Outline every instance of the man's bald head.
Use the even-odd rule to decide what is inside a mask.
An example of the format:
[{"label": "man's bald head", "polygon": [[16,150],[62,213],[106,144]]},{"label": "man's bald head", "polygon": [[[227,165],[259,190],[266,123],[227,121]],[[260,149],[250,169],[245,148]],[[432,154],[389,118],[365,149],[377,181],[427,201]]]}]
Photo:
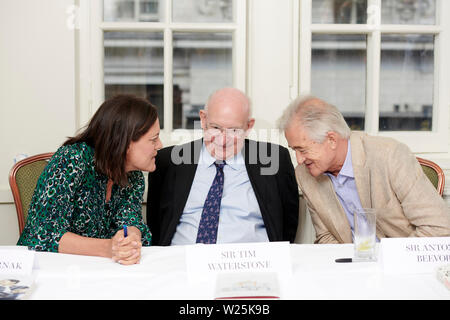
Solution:
[{"label": "man's bald head", "polygon": [[216,108],[228,108],[232,111],[241,114],[248,119],[251,115],[251,111],[250,100],[243,92],[236,88],[226,87],[216,91],[209,97],[208,101],[205,106],[205,112],[210,112],[208,111],[214,112]]}]

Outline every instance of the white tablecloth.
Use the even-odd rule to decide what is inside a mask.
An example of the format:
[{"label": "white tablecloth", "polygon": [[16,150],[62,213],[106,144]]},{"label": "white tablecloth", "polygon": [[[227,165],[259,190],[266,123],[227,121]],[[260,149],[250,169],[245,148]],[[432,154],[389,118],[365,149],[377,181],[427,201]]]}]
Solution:
[{"label": "white tablecloth", "polygon": [[[163,247],[143,247],[141,263],[137,265],[123,266],[106,258],[52,253],[36,252],[35,258],[37,265],[33,272],[36,284],[29,299],[214,299],[214,283],[190,284],[187,277],[184,246]],[[450,299],[450,291],[438,281],[435,273],[415,275],[384,275],[380,262],[348,263],[335,263],[335,258],[351,257],[353,253],[353,245],[295,245],[290,245],[293,272],[290,278],[280,283],[281,299]]]}]

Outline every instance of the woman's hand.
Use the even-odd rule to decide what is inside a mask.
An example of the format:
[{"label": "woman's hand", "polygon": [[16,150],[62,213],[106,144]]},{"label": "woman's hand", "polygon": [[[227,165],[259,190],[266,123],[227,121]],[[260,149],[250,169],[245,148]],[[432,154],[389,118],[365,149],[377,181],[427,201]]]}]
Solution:
[{"label": "woman's hand", "polygon": [[141,240],[141,234],[140,230],[135,227],[131,226],[128,229],[128,236],[124,238],[124,233],[123,229],[119,230],[112,239],[112,259],[117,262],[124,265],[129,265],[139,263],[141,255],[141,249],[142,245]]}]

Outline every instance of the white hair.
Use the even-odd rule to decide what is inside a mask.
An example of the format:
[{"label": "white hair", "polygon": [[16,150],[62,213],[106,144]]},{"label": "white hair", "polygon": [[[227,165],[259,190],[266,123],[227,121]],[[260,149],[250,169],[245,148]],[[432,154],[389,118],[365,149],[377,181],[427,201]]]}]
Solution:
[{"label": "white hair", "polygon": [[331,131],[339,134],[343,139],[349,139],[351,131],[340,111],[334,106],[312,95],[301,95],[293,101],[287,107],[278,121],[278,125],[279,129],[284,131],[291,125],[293,121],[299,121],[302,126],[307,132],[310,138],[316,142],[321,143],[326,139],[327,133]]}]

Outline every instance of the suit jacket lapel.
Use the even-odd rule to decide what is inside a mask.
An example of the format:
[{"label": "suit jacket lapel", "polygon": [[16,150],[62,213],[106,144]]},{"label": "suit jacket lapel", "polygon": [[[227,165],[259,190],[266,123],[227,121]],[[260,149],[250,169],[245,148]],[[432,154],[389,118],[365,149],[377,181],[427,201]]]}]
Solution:
[{"label": "suit jacket lapel", "polygon": [[266,202],[264,199],[267,199],[266,195],[268,191],[267,187],[269,186],[264,182],[265,176],[261,175],[260,172],[262,165],[259,158],[259,145],[257,141],[250,140],[246,139],[244,145],[243,154],[248,176],[253,189],[260,208],[263,219],[267,227],[267,216],[268,210]]},{"label": "suit jacket lapel", "polygon": [[364,150],[362,141],[359,133],[352,133],[350,139],[351,146],[352,152],[352,161],[355,180],[356,185],[361,204],[363,208],[372,208],[372,202],[370,188],[371,183],[370,170],[368,166],[366,166],[366,156]]},{"label": "suit jacket lapel", "polygon": [[[361,138],[361,133],[352,133],[350,137],[353,171],[358,194],[363,208],[369,208],[373,205],[371,203],[370,182],[370,170],[366,165],[366,159],[362,141]],[[330,217],[328,224],[335,229],[335,233],[342,239],[337,239],[345,243],[352,243],[352,235],[347,216],[336,194],[331,181],[329,177],[323,174],[318,181],[321,188],[320,193],[326,195],[325,199],[333,199],[333,201],[329,201],[327,205],[329,207],[323,209],[329,212],[328,217]],[[328,181],[321,181],[321,179],[325,179]]]},{"label": "suit jacket lapel", "polygon": [[179,221],[180,218],[188,198],[190,191],[197,167],[201,148],[202,146],[202,139],[186,144],[180,151],[180,154],[183,158],[183,162],[175,166],[174,194],[173,197],[175,205],[173,214],[176,221]]},{"label": "suit jacket lapel", "polygon": [[[372,191],[375,191],[372,187],[371,171],[368,164],[366,160],[366,155],[363,143],[363,138],[366,134],[353,132],[351,136],[352,154],[352,159],[355,178],[355,181],[361,204],[363,208],[374,208],[374,203],[373,203],[375,196],[372,196]],[[377,236],[379,239],[386,236],[380,227],[378,218],[377,216],[376,231]]]},{"label": "suit jacket lapel", "polygon": [[[258,142],[254,141],[250,141],[246,138],[244,146],[244,149],[242,150],[247,171],[248,176],[260,206],[260,210],[264,202],[259,199],[263,197],[265,188],[260,188],[260,186],[265,185],[261,183],[261,177],[260,173],[261,165],[260,161],[259,156]],[[252,152],[250,155],[250,150]]]},{"label": "suit jacket lapel", "polygon": [[266,211],[265,201],[261,200],[265,198],[266,190],[266,183],[265,185],[262,181],[261,176],[258,171],[260,170],[260,165],[256,164],[249,164],[247,160],[246,159],[245,163],[250,182],[254,191],[262,214]]},{"label": "suit jacket lapel", "polygon": [[322,198],[326,199],[330,199],[321,210],[326,210],[327,212],[328,221],[324,221],[324,223],[333,229],[332,234],[336,235],[341,239],[337,239],[337,240],[344,243],[352,243],[352,235],[350,227],[347,216],[337,196],[330,178],[326,175],[322,175],[317,178],[319,188],[318,193]]}]

